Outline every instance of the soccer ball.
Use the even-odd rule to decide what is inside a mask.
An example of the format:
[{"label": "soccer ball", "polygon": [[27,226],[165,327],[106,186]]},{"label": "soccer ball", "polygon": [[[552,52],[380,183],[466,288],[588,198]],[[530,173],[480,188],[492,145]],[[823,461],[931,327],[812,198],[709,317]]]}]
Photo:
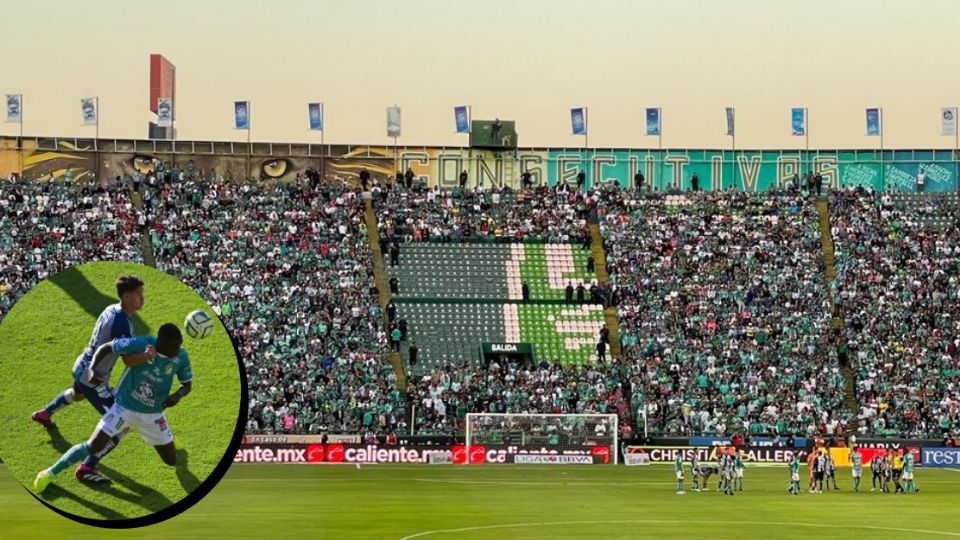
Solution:
[{"label": "soccer ball", "polygon": [[210,334],[213,328],[213,319],[209,314],[202,310],[197,310],[188,314],[184,322],[184,328],[189,336],[196,339],[203,338]]}]

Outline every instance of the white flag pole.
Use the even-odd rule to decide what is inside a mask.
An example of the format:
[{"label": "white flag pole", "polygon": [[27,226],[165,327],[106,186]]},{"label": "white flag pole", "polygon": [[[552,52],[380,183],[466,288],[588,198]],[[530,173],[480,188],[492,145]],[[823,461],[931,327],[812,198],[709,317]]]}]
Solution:
[{"label": "white flag pole", "polygon": [[23,151],[24,143],[23,139],[24,135],[24,130],[23,126],[24,122],[24,101],[23,94],[19,94],[20,117],[19,120],[19,132],[20,146],[19,159],[20,171],[19,175],[22,180],[24,175],[23,166]]},{"label": "white flag pole", "polygon": [[884,167],[884,117],[882,108],[878,108],[878,119],[880,131],[880,167],[881,189],[886,189],[886,177]]},{"label": "white flag pole", "polygon": [[587,107],[583,107],[584,133],[584,139],[585,143],[584,148],[588,150],[589,146],[588,139],[589,135],[588,116]]},{"label": "white flag pole", "polygon": [[[659,169],[659,176],[658,180],[662,183],[663,167],[664,160],[663,157],[663,150],[662,139],[663,123],[662,108],[658,108],[658,147]],[[650,178],[651,191],[653,191],[656,184],[655,183],[653,178]]]},{"label": "white flag pole", "polygon": [[95,95],[94,99],[95,105],[95,133],[94,148],[96,159],[97,176],[100,176],[100,164],[99,141],[99,124],[100,116],[101,112],[99,106],[99,97]]}]

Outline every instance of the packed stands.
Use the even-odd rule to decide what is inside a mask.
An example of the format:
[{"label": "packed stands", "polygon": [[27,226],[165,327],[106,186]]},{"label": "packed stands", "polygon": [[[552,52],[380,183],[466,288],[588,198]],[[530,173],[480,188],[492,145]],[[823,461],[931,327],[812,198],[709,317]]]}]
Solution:
[{"label": "packed stands", "polygon": [[141,261],[140,238],[136,211],[124,186],[113,183],[93,185],[55,179],[51,176],[41,180],[20,179],[0,181],[0,294],[0,320],[4,317],[14,302],[39,282],[69,267],[88,262],[106,260]]},{"label": "packed stands", "polygon": [[363,205],[356,192],[343,185],[325,185],[314,191],[298,185],[220,184],[190,180],[144,188],[151,209],[151,234],[159,268],[176,275],[204,296],[222,317],[236,339],[246,364],[250,396],[248,429],[261,432],[384,432],[405,427],[406,406],[390,364],[383,359],[387,343],[373,279],[372,260],[363,217]]},{"label": "packed stands", "polygon": [[754,194],[725,192],[669,195],[623,195],[602,215],[601,226],[606,243],[608,270],[615,285],[623,359],[630,372],[632,407],[638,430],[643,428],[644,407],[649,431],[674,435],[748,433],[812,434],[820,430],[830,434],[843,432],[851,414],[844,408],[844,384],[834,346],[829,342],[830,302],[824,291],[817,214],[812,203],[798,194]]},{"label": "packed stands", "polygon": [[832,288],[845,316],[849,359],[855,375],[859,407],[859,432],[894,437],[940,437],[953,431],[960,422],[960,295],[960,201],[955,194],[907,194],[877,193],[860,189],[831,192],[831,219],[838,274]]}]

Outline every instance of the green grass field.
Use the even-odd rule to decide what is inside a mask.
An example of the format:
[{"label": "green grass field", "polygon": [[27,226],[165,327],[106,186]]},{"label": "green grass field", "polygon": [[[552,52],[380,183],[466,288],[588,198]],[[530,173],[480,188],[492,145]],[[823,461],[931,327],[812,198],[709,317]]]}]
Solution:
[{"label": "green grass field", "polygon": [[690,493],[675,496],[672,466],[628,467],[560,467],[493,465],[471,467],[412,465],[336,466],[237,464],[205,499],[183,514],[158,525],[130,531],[103,531],[79,525],[42,508],[0,467],[0,536],[19,539],[68,537],[72,540],[113,538],[164,539],[220,538],[429,540],[698,538],[723,539],[913,539],[960,537],[960,512],[956,511],[960,470],[918,470],[917,477],[920,494],[896,495],[852,491],[848,469],[840,470],[840,492],[792,496],[786,493],[788,476],[786,467],[746,467],[745,491],[729,498],[716,492]]},{"label": "green grass field", "polygon": [[[14,478],[29,486],[38,471],[53,464],[71,446],[89,438],[100,416],[86,401],[69,406],[53,415],[59,429],[49,431],[30,421],[30,415],[72,384],[71,371],[75,359],[87,344],[100,311],[117,300],[113,281],[120,275],[133,272],[145,280],[145,305],[134,321],[137,335],[154,334],[161,325],[170,321],[180,326],[189,311],[209,308],[199,296],[176,279],[149,267],[126,263],[95,263],[69,269],[39,284],[16,304],[0,326],[0,456]],[[178,501],[207,477],[225,453],[237,422],[241,396],[239,368],[231,341],[218,319],[213,334],[200,341],[185,336],[185,346],[189,353],[194,377],[192,393],[166,412],[172,432],[187,446],[178,459],[187,459],[175,468],[164,465],[154,449],[133,432],[101,463],[101,470],[115,481],[107,488],[82,484],[73,477],[73,467],[63,471],[42,496],[48,503],[73,514],[96,519],[118,519],[149,515]],[[120,360],[111,375],[114,386],[124,370]],[[34,500],[31,504],[53,515]],[[0,537],[12,538],[0,530]]]}]

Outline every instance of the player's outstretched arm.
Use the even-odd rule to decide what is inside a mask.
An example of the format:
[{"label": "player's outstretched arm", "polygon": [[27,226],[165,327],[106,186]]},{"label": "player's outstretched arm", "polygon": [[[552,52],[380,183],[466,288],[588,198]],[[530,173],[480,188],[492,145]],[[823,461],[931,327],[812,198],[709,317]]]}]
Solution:
[{"label": "player's outstretched arm", "polygon": [[171,394],[164,400],[163,405],[164,409],[175,406],[178,402],[192,390],[192,381],[188,381],[181,384],[180,388],[175,393]]},{"label": "player's outstretched arm", "polygon": [[93,361],[88,369],[88,376],[91,383],[95,384],[99,384],[103,382],[104,378],[100,373],[100,367],[108,356],[113,353],[112,343],[106,343],[97,349],[94,354]]},{"label": "player's outstretched arm", "polygon": [[151,360],[152,358],[147,351],[142,352],[134,354],[126,355],[121,356],[126,366],[134,366],[142,364]]},{"label": "player's outstretched arm", "polygon": [[144,351],[145,352],[121,356],[124,362],[127,367],[133,367],[152,361],[156,355],[156,348],[152,345],[148,345]]}]

